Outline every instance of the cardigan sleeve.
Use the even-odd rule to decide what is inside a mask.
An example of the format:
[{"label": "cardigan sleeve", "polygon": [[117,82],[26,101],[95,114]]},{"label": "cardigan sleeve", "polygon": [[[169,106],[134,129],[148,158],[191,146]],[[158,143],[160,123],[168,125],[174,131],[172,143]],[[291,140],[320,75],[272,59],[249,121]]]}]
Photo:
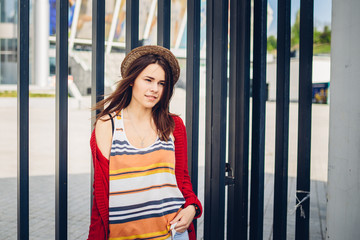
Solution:
[{"label": "cardigan sleeve", "polygon": [[91,223],[89,229],[88,240],[99,240],[103,239],[105,240],[104,228],[99,211],[97,207],[97,201],[95,197],[93,198],[93,202],[91,214]]},{"label": "cardigan sleeve", "polygon": [[108,168],[108,160],[103,156],[96,143],[95,130],[94,130],[90,139],[90,143],[92,154],[94,170],[93,197],[93,203],[91,215],[91,222],[89,230],[88,240],[106,240],[108,235]]},{"label": "cardigan sleeve", "polygon": [[175,138],[175,149],[176,167],[175,171],[177,176],[178,186],[184,197],[186,201],[184,207],[186,207],[192,204],[196,204],[200,211],[200,213],[195,216],[195,219],[200,217],[202,213],[202,207],[201,203],[193,191],[193,190],[188,170],[187,146],[186,128],[181,118],[177,116],[173,116],[175,123],[175,128],[173,134]]}]

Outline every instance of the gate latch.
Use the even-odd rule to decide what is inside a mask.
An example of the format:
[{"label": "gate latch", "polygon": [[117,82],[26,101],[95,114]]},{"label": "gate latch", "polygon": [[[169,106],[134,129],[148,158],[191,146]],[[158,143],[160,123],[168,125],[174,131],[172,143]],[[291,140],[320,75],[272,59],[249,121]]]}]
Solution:
[{"label": "gate latch", "polygon": [[232,172],[231,165],[229,163],[225,163],[225,172],[229,174],[226,176],[225,177],[225,185],[234,185],[235,181],[234,177],[232,176]]}]

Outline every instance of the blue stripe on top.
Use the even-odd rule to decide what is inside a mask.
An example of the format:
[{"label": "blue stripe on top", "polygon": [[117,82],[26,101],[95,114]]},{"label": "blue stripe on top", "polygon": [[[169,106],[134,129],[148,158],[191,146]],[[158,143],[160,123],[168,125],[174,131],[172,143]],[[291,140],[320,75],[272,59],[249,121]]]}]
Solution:
[{"label": "blue stripe on top", "polygon": [[124,206],[120,207],[113,207],[109,208],[109,212],[119,211],[130,210],[144,207],[149,206],[156,205],[160,205],[169,202],[178,202],[182,204],[184,200],[183,198],[167,198],[159,200],[145,202],[140,204]]},{"label": "blue stripe on top", "polygon": [[[151,218],[160,217],[169,214],[177,212],[179,208],[179,205],[177,208],[167,211],[163,212],[150,214],[146,215],[143,215],[131,218],[124,218],[117,220],[109,220],[109,224],[113,224],[124,223],[139,220]],[[112,215],[111,217],[113,217]]]},{"label": "blue stripe on top", "polygon": [[111,156],[122,155],[142,155],[160,150],[163,150],[174,151],[174,144],[172,139],[168,140],[168,142],[161,141],[159,138],[155,141],[155,143],[150,146],[146,148],[140,149],[135,148],[132,146],[126,141],[114,140],[112,145],[111,152]]}]

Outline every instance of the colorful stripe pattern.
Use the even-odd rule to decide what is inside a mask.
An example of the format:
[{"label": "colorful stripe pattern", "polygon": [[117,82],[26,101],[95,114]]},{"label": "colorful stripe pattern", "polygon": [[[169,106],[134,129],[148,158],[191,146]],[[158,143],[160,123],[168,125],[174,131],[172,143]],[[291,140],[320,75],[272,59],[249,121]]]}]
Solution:
[{"label": "colorful stripe pattern", "polygon": [[122,111],[118,116],[114,118],[115,127],[110,157],[109,174],[109,228],[110,230],[109,239],[123,240],[124,239],[167,239],[170,235],[170,227],[169,222],[174,218],[181,207],[185,202],[184,198],[177,186],[175,175],[175,160],[174,143],[172,139],[167,141],[162,141],[158,138],[152,145],[141,149],[132,146],[127,139],[122,118]]}]

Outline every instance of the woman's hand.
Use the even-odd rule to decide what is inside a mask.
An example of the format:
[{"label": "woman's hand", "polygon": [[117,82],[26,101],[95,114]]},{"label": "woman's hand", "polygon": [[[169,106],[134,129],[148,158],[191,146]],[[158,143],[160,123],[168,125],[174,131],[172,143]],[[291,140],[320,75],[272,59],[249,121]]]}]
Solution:
[{"label": "woman's hand", "polygon": [[189,226],[193,220],[194,217],[196,212],[195,208],[193,205],[189,205],[184,209],[181,210],[177,215],[170,223],[171,225],[176,223],[178,224],[174,227],[176,231],[181,233],[187,230]]}]

